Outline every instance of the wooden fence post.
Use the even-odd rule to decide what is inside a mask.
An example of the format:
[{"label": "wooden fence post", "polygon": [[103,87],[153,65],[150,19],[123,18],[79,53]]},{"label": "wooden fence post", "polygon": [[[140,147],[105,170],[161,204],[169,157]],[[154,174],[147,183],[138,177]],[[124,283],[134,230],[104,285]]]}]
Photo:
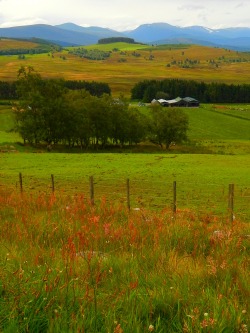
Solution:
[{"label": "wooden fence post", "polygon": [[177,206],[177,198],[176,185],[176,181],[174,181],[173,184],[173,213],[176,214]]},{"label": "wooden fence post", "polygon": [[127,197],[127,207],[129,211],[130,209],[130,182],[128,178],[126,182]]},{"label": "wooden fence post", "polygon": [[23,193],[23,183],[22,178],[22,174],[20,171],[19,176],[19,180],[20,188],[20,192]]},{"label": "wooden fence post", "polygon": [[54,182],[54,176],[52,173],[51,175],[52,188],[52,192],[53,194],[55,189]]},{"label": "wooden fence post", "polygon": [[234,220],[234,184],[229,184],[229,190],[228,203],[229,217],[229,221],[232,223]]},{"label": "wooden fence post", "polygon": [[93,176],[90,176],[89,180],[90,184],[90,200],[92,205],[94,205],[94,181]]}]

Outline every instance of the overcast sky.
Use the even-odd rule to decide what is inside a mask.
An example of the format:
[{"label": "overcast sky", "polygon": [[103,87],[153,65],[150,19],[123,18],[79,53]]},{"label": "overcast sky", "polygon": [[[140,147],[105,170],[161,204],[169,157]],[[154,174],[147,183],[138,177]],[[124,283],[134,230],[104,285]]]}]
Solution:
[{"label": "overcast sky", "polygon": [[250,0],[0,0],[0,27],[6,27],[41,23],[53,25],[69,22],[84,26],[95,26],[106,27],[120,31],[124,30],[133,29],[142,24],[147,23],[165,22],[173,25],[182,26],[200,25],[210,28],[239,27],[250,27]]}]

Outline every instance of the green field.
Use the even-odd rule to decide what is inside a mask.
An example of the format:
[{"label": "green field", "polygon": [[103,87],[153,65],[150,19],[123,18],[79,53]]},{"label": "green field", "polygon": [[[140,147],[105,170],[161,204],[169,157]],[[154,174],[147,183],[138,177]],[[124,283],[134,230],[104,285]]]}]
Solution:
[{"label": "green field", "polygon": [[[55,178],[55,187],[57,191],[67,194],[84,193],[88,198],[89,194],[89,177],[94,175],[96,200],[100,200],[104,196],[108,199],[122,202],[126,202],[126,179],[130,178],[131,186],[131,202],[132,206],[150,207],[160,209],[165,206],[172,207],[172,187],[173,181],[177,181],[178,187],[178,207],[194,208],[201,211],[208,211],[216,213],[227,213],[227,205],[228,185],[234,182],[236,200],[235,209],[240,217],[244,219],[249,219],[250,157],[249,128],[249,105],[203,105],[199,108],[189,109],[184,109],[189,115],[190,126],[189,135],[190,141],[187,145],[172,147],[169,153],[153,146],[128,147],[118,152],[90,152],[72,149],[65,153],[47,152],[41,147],[23,146],[17,133],[9,132],[14,124],[11,112],[11,106],[2,105],[0,109],[0,147],[3,152],[0,155],[0,166],[1,186],[2,192],[8,188],[8,192],[19,191],[18,178],[20,172],[23,176],[23,188],[29,192],[51,192],[51,173]],[[148,112],[145,106],[142,112]]]}]

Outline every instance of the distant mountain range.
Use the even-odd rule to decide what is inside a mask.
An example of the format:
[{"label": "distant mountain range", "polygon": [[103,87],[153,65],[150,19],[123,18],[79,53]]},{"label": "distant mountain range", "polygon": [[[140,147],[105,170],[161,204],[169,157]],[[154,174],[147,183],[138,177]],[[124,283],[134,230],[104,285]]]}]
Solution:
[{"label": "distant mountain range", "polygon": [[84,27],[71,23],[66,23],[54,26],[42,24],[19,26],[7,28],[0,28],[0,37],[19,38],[41,38],[63,46],[71,46],[96,44],[99,39],[113,37],[127,37],[132,38],[137,42],[149,44],[196,44],[208,46],[220,47],[242,51],[250,51],[250,28],[209,29],[201,26],[179,27],[164,23],[160,23],[144,24],[133,30],[120,32],[106,28],[96,27]]}]

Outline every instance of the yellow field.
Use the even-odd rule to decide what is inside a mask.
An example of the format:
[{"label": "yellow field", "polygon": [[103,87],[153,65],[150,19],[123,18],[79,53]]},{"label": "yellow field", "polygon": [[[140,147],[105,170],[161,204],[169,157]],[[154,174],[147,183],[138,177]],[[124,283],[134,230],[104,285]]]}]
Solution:
[{"label": "yellow field", "polygon": [[[207,82],[221,82],[237,84],[249,83],[250,67],[250,53],[243,53],[217,48],[206,47],[197,45],[178,47],[176,48],[169,46],[164,49],[142,45],[133,45],[122,43],[116,43],[116,44],[88,46],[88,49],[112,50],[118,48],[118,52],[112,52],[109,58],[105,60],[99,61],[83,59],[71,54],[68,54],[68,50],[56,53],[52,56],[47,54],[31,55],[27,55],[24,60],[19,60],[17,56],[0,56],[0,80],[15,80],[17,75],[18,70],[22,65],[31,66],[45,78],[63,78],[73,80],[92,80],[105,82],[109,84],[114,95],[121,93],[129,95],[132,87],[139,81],[146,79],[158,79],[173,78],[190,79]],[[181,68],[185,61],[189,62],[189,68]],[[133,55],[134,52],[139,53],[140,56]]]}]

